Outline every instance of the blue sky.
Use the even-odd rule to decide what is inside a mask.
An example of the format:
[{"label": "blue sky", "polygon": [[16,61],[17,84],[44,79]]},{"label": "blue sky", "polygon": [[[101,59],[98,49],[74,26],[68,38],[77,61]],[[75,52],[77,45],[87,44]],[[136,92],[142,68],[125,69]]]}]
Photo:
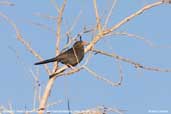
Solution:
[{"label": "blue sky", "polygon": [[[171,92],[171,73],[155,72],[143,70],[137,70],[131,65],[127,63],[121,62],[124,75],[123,81],[121,87],[112,87],[106,83],[100,80],[98,80],[84,70],[68,77],[61,77],[56,80],[53,90],[49,99],[49,102],[63,100],[64,102],[57,106],[52,107],[49,109],[67,109],[67,103],[66,98],[69,98],[70,102],[70,106],[72,110],[79,110],[91,108],[101,105],[127,110],[125,114],[132,114],[136,113],[140,114],[144,114],[148,113],[148,110],[164,110],[171,111],[171,98],[170,100]],[[12,103],[14,109],[25,109],[23,108],[32,109],[33,94],[33,88],[34,82],[28,69],[32,69],[35,71],[36,67],[32,64],[38,60],[30,54],[20,42],[16,40],[15,32],[14,31],[9,24],[0,17],[0,29],[1,37],[0,50],[1,54],[0,65],[1,72],[0,89],[0,104],[7,106],[8,103]],[[35,50],[44,58],[49,58],[55,56],[55,33],[43,29],[31,24],[33,22],[44,24],[55,30],[56,28],[56,21],[46,19],[33,15],[38,13],[47,15],[56,16],[57,14],[53,4],[49,1],[33,0],[26,1],[16,0],[10,1],[16,4],[12,7],[0,6],[0,12],[2,12],[8,16],[16,23],[22,34],[24,39],[28,41]],[[154,48],[147,45],[142,41],[124,36],[114,36],[103,39],[95,47],[109,52],[114,52],[121,56],[126,57],[143,64],[147,66],[155,66],[163,68],[171,68],[171,63],[170,59],[171,57],[170,48],[166,48],[162,47],[158,48]],[[122,31],[142,36],[159,46],[171,46],[171,34],[170,30],[171,10],[171,5],[162,5],[151,9],[127,23],[117,30],[118,32]],[[81,31],[85,26],[90,27],[95,25],[95,21],[93,3],[91,0],[75,1],[68,1],[64,14],[62,28],[62,35],[61,50],[65,42],[66,35],[65,33],[72,24],[77,15],[81,12],[81,15],[77,24],[72,32],[73,36]],[[97,54],[91,58],[88,66],[95,71],[109,79],[117,81],[119,75],[116,62],[114,59]],[[119,0],[115,7],[108,25],[111,26],[115,24],[127,16],[128,16],[150,2],[146,0],[134,0],[131,2],[123,0]],[[98,6],[100,10],[100,16],[105,17],[109,9],[112,2],[106,2],[102,1],[98,1]],[[47,74],[42,66],[40,66],[40,84],[44,87],[48,79]],[[83,35],[83,39],[87,41],[91,41],[92,34]],[[57,1],[60,6],[62,4]],[[17,56],[18,53],[19,59]]]}]

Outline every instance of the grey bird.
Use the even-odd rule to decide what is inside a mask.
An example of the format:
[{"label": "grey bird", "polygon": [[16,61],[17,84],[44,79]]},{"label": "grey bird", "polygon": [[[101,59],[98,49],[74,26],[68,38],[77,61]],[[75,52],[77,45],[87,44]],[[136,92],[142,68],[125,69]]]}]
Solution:
[{"label": "grey bird", "polygon": [[73,46],[73,47],[64,52],[63,52],[57,56],[53,58],[41,61],[34,64],[35,65],[45,64],[48,63],[57,61],[62,63],[63,64],[67,65],[68,67],[75,66],[79,63],[81,62],[84,57],[84,46],[88,44],[87,42],[80,40],[82,41],[76,41]]}]

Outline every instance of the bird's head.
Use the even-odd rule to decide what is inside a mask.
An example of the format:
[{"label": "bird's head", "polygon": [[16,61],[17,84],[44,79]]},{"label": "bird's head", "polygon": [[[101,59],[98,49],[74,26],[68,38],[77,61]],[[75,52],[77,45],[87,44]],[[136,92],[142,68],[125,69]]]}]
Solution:
[{"label": "bird's head", "polygon": [[81,48],[89,44],[85,41],[78,41],[74,43],[73,47],[76,48]]}]

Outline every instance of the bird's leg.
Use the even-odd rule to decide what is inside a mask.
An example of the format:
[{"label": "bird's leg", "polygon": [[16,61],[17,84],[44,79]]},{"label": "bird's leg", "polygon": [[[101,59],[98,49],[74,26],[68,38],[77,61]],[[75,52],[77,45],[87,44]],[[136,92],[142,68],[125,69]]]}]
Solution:
[{"label": "bird's leg", "polygon": [[69,64],[66,65],[73,70],[77,69],[76,68]]}]

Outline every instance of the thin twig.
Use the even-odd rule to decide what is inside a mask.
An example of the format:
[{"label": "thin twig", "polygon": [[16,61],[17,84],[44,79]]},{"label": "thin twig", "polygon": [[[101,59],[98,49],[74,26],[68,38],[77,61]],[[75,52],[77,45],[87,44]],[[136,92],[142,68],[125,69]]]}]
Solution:
[{"label": "thin twig", "polygon": [[[61,30],[62,18],[63,14],[67,1],[68,0],[64,0],[64,1],[60,10],[57,20],[57,24],[56,37],[56,52],[55,52],[57,56],[60,52],[59,49],[60,45],[61,35]],[[58,67],[57,62],[54,62],[53,71],[54,73],[56,71]]]},{"label": "thin twig", "polygon": [[106,18],[103,28],[104,30],[106,28],[109,20],[112,14],[112,12],[114,8],[116,5],[117,0],[113,0],[113,2],[110,10]]},{"label": "thin twig", "polygon": [[151,4],[145,6],[136,12],[125,18],[117,24],[110,29],[109,31],[113,31],[117,29],[122,25],[126,23],[137,16],[148,10],[152,8],[160,5],[164,3],[161,1],[157,1],[159,2],[155,2]]},{"label": "thin twig", "polygon": [[[95,72],[86,66],[81,66],[86,70],[91,74],[93,74],[91,75],[100,80],[102,80],[106,82],[106,83],[111,85],[112,86],[120,86],[121,82],[121,80],[120,80],[117,82],[112,82],[112,81],[107,79],[102,76],[99,75]],[[122,78],[121,77],[121,79],[122,79]]]},{"label": "thin twig", "polygon": [[139,63],[134,61],[127,58],[125,58],[116,54],[117,53],[114,53],[110,54],[112,53],[107,53],[107,52],[100,50],[94,49],[91,51],[102,54],[106,56],[112,57],[116,59],[120,60],[124,62],[126,62],[130,64],[134,65],[135,68],[140,68],[146,70],[154,71],[161,72],[171,72],[171,69],[164,69],[156,67],[153,67],[145,66]]},{"label": "thin twig", "polygon": [[97,109],[102,111],[103,112],[108,112],[106,113],[113,112],[120,114],[124,114],[125,110],[117,109],[119,108],[113,108],[102,106],[98,106]]},{"label": "thin twig", "polygon": [[40,89],[41,85],[40,84],[39,77],[38,76],[40,75],[36,75],[31,69],[30,73],[31,72],[34,79],[34,91],[33,104],[33,110],[37,109],[36,108],[37,101],[38,102],[40,102],[39,96],[41,93],[40,94]]},{"label": "thin twig", "polygon": [[58,5],[55,0],[50,0],[50,1],[54,6],[58,13],[60,12],[60,9]]},{"label": "thin twig", "polygon": [[164,3],[166,3],[171,4],[171,0],[160,0]]},{"label": "thin twig", "polygon": [[[171,48],[171,46],[169,45],[157,45],[155,44],[151,41],[141,36],[134,34],[126,32],[115,32],[115,31],[111,33],[104,36],[118,35],[127,36],[129,38],[135,38],[135,39],[143,41],[145,44],[153,48]],[[117,37],[116,36],[116,38],[117,38]]]},{"label": "thin twig", "polygon": [[11,110],[10,114],[14,114],[13,107],[11,103],[9,101],[8,105],[10,112]]},{"label": "thin twig", "polygon": [[133,34],[126,32],[114,32],[111,34],[117,35],[121,35],[126,36],[130,38],[134,38],[140,40],[144,41],[143,42],[151,47],[156,47],[156,46],[153,42],[149,40],[144,38],[144,37],[134,34]]},{"label": "thin twig", "polygon": [[67,72],[58,73],[54,73],[52,76],[60,77],[61,76],[70,76],[70,75],[75,73],[78,72],[83,69],[82,65],[81,67],[75,68],[75,67],[71,70]]},{"label": "thin twig", "polygon": [[7,6],[14,6],[15,4],[11,2],[7,1],[0,1],[0,5]]},{"label": "thin twig", "polygon": [[58,18],[55,16],[51,16],[47,14],[35,13],[32,15],[37,16],[45,19],[52,20],[56,20]]},{"label": "thin twig", "polygon": [[47,107],[50,107],[61,104],[62,103],[64,102],[62,100],[58,100],[58,101],[50,103],[47,103]]},{"label": "thin twig", "polygon": [[37,94],[38,96],[38,91],[40,84],[39,85],[39,80],[38,76],[40,76],[35,74],[37,73],[34,73],[34,71],[26,65],[26,63],[21,60],[20,57],[19,52],[18,54],[17,50],[13,49],[15,48],[9,47],[16,55],[19,62],[20,63],[22,63],[20,64],[24,67],[23,68],[27,69],[30,73],[32,77],[34,80],[34,84],[33,88],[34,86],[34,91],[33,104],[33,108],[34,110],[36,106],[37,96],[38,98]]},{"label": "thin twig", "polygon": [[[14,114],[14,111],[8,107],[7,109],[5,106],[0,105],[0,114],[9,113],[10,114]],[[12,107],[11,106],[11,108],[12,108]]]},{"label": "thin twig", "polygon": [[119,73],[119,82],[118,82],[121,86],[123,79],[123,74],[122,67],[119,60],[115,61],[117,62]]},{"label": "thin twig", "polygon": [[[9,17],[4,14],[0,12],[0,16],[4,18],[14,29],[16,33],[17,40],[21,42],[31,54],[40,60],[43,60],[43,58],[33,49],[29,43],[25,40],[24,39],[21,34],[15,23],[9,18],[7,18]],[[50,71],[47,65],[45,64],[44,66],[48,74],[50,74]]]},{"label": "thin twig", "polygon": [[97,106],[97,107],[89,109],[83,110],[79,112],[73,113],[76,114],[107,114],[111,112],[113,112],[119,114],[125,114],[123,112],[126,110],[116,109],[118,108],[113,108],[102,106]]},{"label": "thin twig", "polygon": [[97,2],[96,0],[93,0],[95,13],[96,18],[97,28],[99,31],[100,33],[102,30],[101,23],[100,22],[100,18],[98,13]]},{"label": "thin twig", "polygon": [[72,25],[66,33],[68,34],[69,32],[70,34],[78,22],[78,19],[79,21],[81,14],[82,16],[82,12],[81,10],[74,20],[75,21],[71,23],[74,23]]},{"label": "thin twig", "polygon": [[55,30],[52,28],[51,28],[47,25],[35,22],[29,22],[29,23],[38,27],[49,31],[53,33],[55,33]]},{"label": "thin twig", "polygon": [[56,45],[56,55],[60,54],[59,53],[59,46],[61,45],[59,45],[61,37],[61,30],[62,18],[63,14],[66,4],[67,0],[64,0],[63,4],[60,10],[57,20],[57,27],[56,31],[57,29],[56,34],[56,40],[57,38]]}]

